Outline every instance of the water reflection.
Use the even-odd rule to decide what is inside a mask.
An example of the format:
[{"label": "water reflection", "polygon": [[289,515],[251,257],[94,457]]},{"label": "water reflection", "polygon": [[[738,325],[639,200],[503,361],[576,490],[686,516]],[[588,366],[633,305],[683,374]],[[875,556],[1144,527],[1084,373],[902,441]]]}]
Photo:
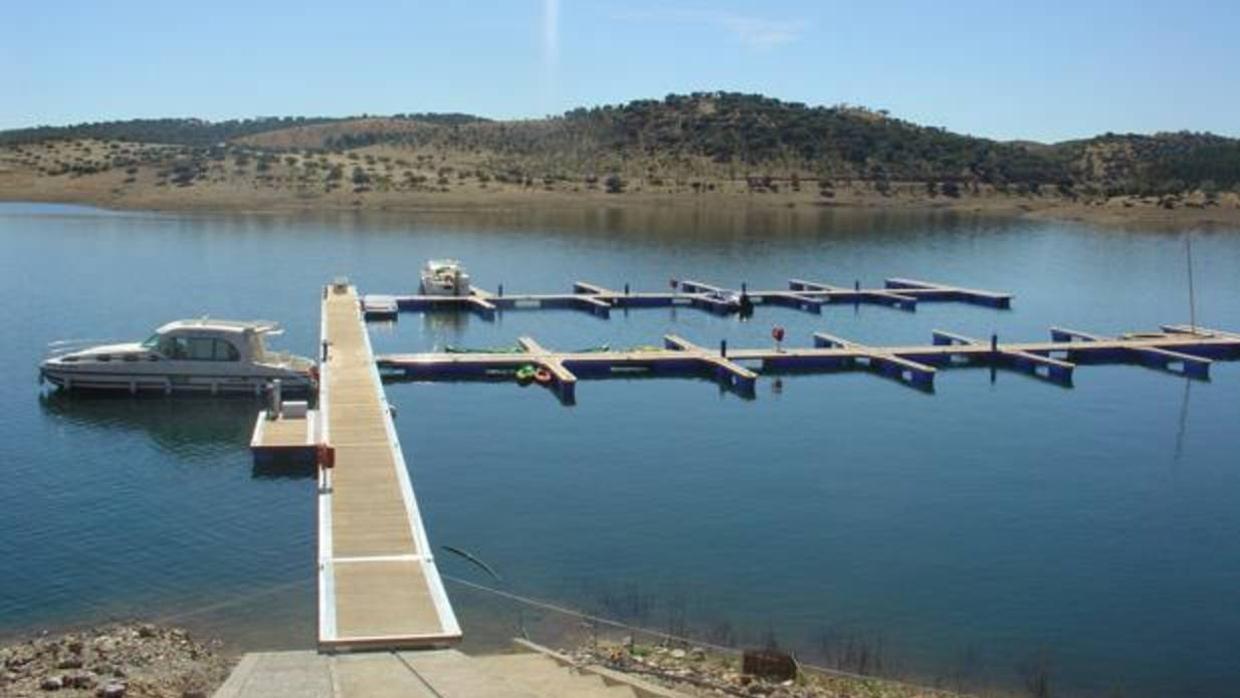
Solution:
[{"label": "water reflection", "polygon": [[1177,428],[1173,456],[1173,462],[1178,463],[1182,460],[1188,416],[1189,405],[1191,396],[1193,380],[1185,377],[1184,384],[1185,384],[1180,407],[1177,423]]},{"label": "water reflection", "polygon": [[222,452],[236,451],[247,447],[256,415],[262,404],[260,400],[243,397],[167,396],[77,392],[73,393],[57,390],[38,394],[38,402],[44,416],[95,431],[111,433],[121,430],[144,433],[161,451],[186,461],[216,460]]},{"label": "water reflection", "polygon": [[317,465],[313,458],[302,455],[300,456],[277,456],[261,459],[255,459],[251,473],[252,478],[259,480],[288,480],[311,479],[315,478],[317,474]]}]

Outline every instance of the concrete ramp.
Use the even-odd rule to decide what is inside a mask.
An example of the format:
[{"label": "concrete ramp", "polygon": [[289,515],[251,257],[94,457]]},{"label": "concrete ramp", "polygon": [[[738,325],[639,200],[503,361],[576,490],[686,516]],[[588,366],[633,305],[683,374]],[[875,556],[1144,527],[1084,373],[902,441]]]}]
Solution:
[{"label": "concrete ramp", "polygon": [[526,652],[472,657],[455,650],[362,652],[334,655],[306,651],[246,654],[225,684],[214,694],[214,698],[685,698],[683,694],[599,667],[574,667],[561,656],[527,643],[519,645]]}]

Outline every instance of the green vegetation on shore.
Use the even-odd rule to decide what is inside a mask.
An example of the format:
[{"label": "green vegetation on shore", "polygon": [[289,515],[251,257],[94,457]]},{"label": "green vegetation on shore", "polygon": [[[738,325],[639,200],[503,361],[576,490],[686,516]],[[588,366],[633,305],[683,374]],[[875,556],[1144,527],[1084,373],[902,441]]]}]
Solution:
[{"label": "green vegetation on shore", "polygon": [[571,111],[561,116],[537,120],[492,121],[464,114],[403,114],[390,117],[273,117],[212,123],[195,119],[146,119],[0,131],[0,147],[80,139],[190,146],[208,158],[219,148],[244,146],[267,151],[340,152],[380,145],[458,153],[484,163],[491,172],[521,178],[574,179],[638,173],[651,178],[753,179],[758,187],[802,179],[866,181],[882,192],[894,182],[923,182],[948,198],[981,185],[1022,194],[1052,188],[1065,196],[1158,196],[1199,190],[1208,196],[1240,188],[1240,140],[1199,133],[1111,134],[1051,145],[994,141],[913,124],[880,111],[850,106],[815,107],[753,95],[714,92],[683,95]]}]

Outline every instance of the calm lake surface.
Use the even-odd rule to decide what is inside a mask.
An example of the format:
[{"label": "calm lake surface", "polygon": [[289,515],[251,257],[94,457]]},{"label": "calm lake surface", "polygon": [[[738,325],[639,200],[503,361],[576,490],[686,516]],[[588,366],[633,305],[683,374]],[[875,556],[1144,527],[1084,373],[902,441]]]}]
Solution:
[{"label": "calm lake surface", "polygon": [[[710,381],[686,379],[585,381],[575,407],[562,407],[544,390],[505,383],[393,384],[388,390],[431,542],[467,549],[500,571],[507,590],[660,628],[684,626],[701,636],[753,644],[770,635],[812,659],[851,641],[878,647],[889,669],[926,681],[955,677],[1019,690],[1030,666],[1048,665],[1057,693],[1221,696],[1240,686],[1240,365],[1222,363],[1204,384],[1137,367],[1082,366],[1070,390],[987,369],[943,371],[930,395],[864,373],[761,378],[754,401],[723,393]],[[255,471],[246,446],[258,403],[239,400],[43,396],[34,369],[49,342],[65,338],[140,339],[168,319],[199,316],[278,319],[288,328],[278,347],[314,354],[321,284],[345,273],[365,292],[411,292],[426,257],[461,257],[480,286],[509,292],[567,290],[575,279],[656,291],[674,277],[781,289],[789,276],[873,287],[892,275],[1014,292],[1012,311],[927,302],[914,314],[873,306],[827,307],[822,317],[762,306],[748,323],[682,308],[615,312],[609,322],[576,312],[513,312],[490,324],[476,317],[402,315],[397,324],[371,326],[377,352],[505,345],[526,334],[556,348],[657,344],[670,331],[703,344],[766,345],[772,325],[785,326],[791,344],[808,345],[815,329],[870,343],[928,343],[933,328],[1009,340],[1046,338],[1051,324],[1111,334],[1188,320],[1184,234],[1092,229],[1080,224],[1016,222],[948,215],[899,216],[811,211],[612,211],[550,215],[243,217],[114,213],[76,207],[0,204],[0,288],[7,308],[0,352],[0,560],[0,635],[134,615],[191,624],[244,648],[311,647],[315,622],[313,481],[295,473]],[[1199,323],[1240,330],[1240,232],[1193,232]],[[447,586],[467,634],[500,639],[515,634],[515,611],[450,581]],[[440,554],[444,574],[486,582],[469,563]]]}]

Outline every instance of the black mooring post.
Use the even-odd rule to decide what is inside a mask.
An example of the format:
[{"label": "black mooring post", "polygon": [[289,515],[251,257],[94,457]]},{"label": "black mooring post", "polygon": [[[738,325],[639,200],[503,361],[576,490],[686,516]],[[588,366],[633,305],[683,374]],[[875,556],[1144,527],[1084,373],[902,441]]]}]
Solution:
[{"label": "black mooring post", "polygon": [[991,339],[991,353],[997,353],[997,334],[992,334]]},{"label": "black mooring post", "polygon": [[741,291],[742,295],[748,294],[747,293],[747,284],[746,282],[742,282],[741,287]]},{"label": "black mooring post", "polygon": [[859,280],[855,280],[854,285],[854,290],[859,292],[860,288],[860,284]]},{"label": "black mooring post", "polygon": [[720,353],[721,357],[726,358],[727,356],[727,342],[725,338],[720,341]]},{"label": "black mooring post", "polygon": [[630,285],[627,281],[624,286],[624,293],[626,296],[630,295]]},{"label": "black mooring post", "polygon": [[499,283],[497,291],[498,291],[498,295],[499,297],[503,297],[504,293],[504,287],[502,283]]}]

